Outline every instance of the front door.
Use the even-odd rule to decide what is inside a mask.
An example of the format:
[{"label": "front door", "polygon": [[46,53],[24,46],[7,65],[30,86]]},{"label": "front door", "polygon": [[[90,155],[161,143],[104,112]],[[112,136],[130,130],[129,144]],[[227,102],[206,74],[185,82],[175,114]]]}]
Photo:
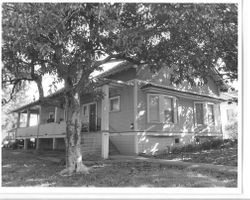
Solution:
[{"label": "front door", "polygon": [[91,132],[96,131],[96,104],[90,104],[89,107],[89,131]]}]

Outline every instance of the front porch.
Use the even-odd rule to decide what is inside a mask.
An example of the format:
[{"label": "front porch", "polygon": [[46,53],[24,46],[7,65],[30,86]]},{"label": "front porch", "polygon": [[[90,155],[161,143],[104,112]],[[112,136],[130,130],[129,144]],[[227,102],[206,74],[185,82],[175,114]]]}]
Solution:
[{"label": "front porch", "polygon": [[[112,95],[114,94],[122,88],[129,88],[129,91],[134,91],[134,82],[128,83],[117,81],[104,80],[100,84],[99,88],[103,94],[103,98],[95,101],[90,94],[90,99],[88,94],[84,94],[81,101],[82,123],[81,146],[83,154],[99,154],[102,158],[106,159],[109,157],[110,147],[114,149],[118,146],[122,147],[124,143],[128,144],[128,147],[131,151],[136,152],[136,137],[131,136],[127,137],[114,137],[113,133],[116,131],[111,124],[118,124],[114,123],[114,119],[120,120],[119,121],[119,126],[122,125],[120,119],[130,119],[123,123],[130,129],[132,123],[135,131],[137,126],[132,116],[125,118],[119,114],[123,114],[127,116],[127,112],[124,108],[122,111],[113,111],[112,109],[116,109],[115,104],[117,100]],[[42,100],[37,101],[12,111],[18,113],[17,121],[17,125],[15,133],[15,139],[24,140],[24,147],[26,150],[28,146],[27,144],[31,138],[36,141],[35,149],[41,148],[42,141],[46,140],[48,144],[47,146],[55,150],[59,139],[61,140],[66,137],[66,115],[64,107],[64,100],[63,93],[58,92],[56,95],[49,96]],[[110,104],[111,98],[114,105],[110,108]],[[135,112],[133,110],[128,111],[131,115]],[[131,95],[136,94],[136,90],[129,94]],[[110,136],[110,128],[112,132]]]}]

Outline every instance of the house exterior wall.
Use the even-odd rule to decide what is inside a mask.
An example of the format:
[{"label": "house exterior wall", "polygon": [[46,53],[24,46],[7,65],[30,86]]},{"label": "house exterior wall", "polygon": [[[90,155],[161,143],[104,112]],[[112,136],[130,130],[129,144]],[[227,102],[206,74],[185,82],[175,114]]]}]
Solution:
[{"label": "house exterior wall", "polygon": [[81,136],[81,148],[82,154],[83,156],[92,155],[101,155],[101,133],[99,132],[95,132],[97,133],[83,133]]},{"label": "house exterior wall", "polygon": [[115,90],[111,90],[110,93],[110,98],[118,96],[120,96],[120,111],[116,111],[112,112],[109,113],[109,118],[110,130],[111,132],[115,132],[130,131],[131,129],[130,130],[131,122],[132,124],[134,119],[133,112],[133,89],[134,88],[125,86]]},{"label": "house exterior wall", "polygon": [[[210,136],[221,136],[221,129],[220,114],[219,105],[215,103],[214,109],[215,125],[202,125],[196,126],[194,116],[194,103],[196,100],[187,98],[177,97],[177,123],[154,123],[148,122],[147,109],[147,93],[139,89],[138,94],[138,128],[139,132],[138,141],[138,145],[139,153],[151,153],[160,152],[165,150],[167,151],[171,148],[177,146],[184,145],[195,142],[195,137]],[[176,144],[174,140],[179,138],[179,143]]]},{"label": "house exterior wall", "polygon": [[118,135],[110,135],[110,139],[112,142],[114,144],[121,154],[128,155],[134,155],[135,153],[134,147],[135,145],[135,137],[134,133],[131,134],[127,132],[126,134]]},{"label": "house exterior wall", "polygon": [[[193,96],[194,97],[184,97],[180,94],[165,90],[159,91],[150,91],[138,89],[138,104],[137,108],[138,120],[138,128],[139,132],[138,137],[138,149],[139,153],[148,153],[153,154],[169,150],[174,147],[191,143],[195,143],[196,137],[211,136],[217,136],[221,137],[221,127],[220,110],[218,101],[204,99]],[[162,94],[175,97],[177,101],[177,119],[176,123],[154,123],[148,122],[147,98],[147,94],[155,94]],[[213,103],[214,105],[214,109],[215,125],[195,125],[194,102]],[[155,74],[151,73],[148,68],[138,70],[137,79],[151,82],[159,85],[168,86],[172,86],[169,79],[171,70],[164,68]],[[181,85],[174,87],[177,89],[194,92],[201,94],[215,96],[219,96],[219,91],[212,79],[208,79],[208,83],[201,87],[192,87],[187,83],[185,82]],[[176,143],[176,139],[179,139],[178,143]],[[141,88],[142,84],[138,86]]]}]

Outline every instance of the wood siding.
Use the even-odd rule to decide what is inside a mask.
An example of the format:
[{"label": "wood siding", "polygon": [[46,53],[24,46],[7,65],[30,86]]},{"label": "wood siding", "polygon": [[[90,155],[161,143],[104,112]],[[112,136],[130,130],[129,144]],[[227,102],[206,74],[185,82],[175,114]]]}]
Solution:
[{"label": "wood siding", "polygon": [[83,133],[81,136],[81,149],[83,156],[90,155],[101,155],[101,137],[102,137],[100,132],[95,132],[97,133]]}]

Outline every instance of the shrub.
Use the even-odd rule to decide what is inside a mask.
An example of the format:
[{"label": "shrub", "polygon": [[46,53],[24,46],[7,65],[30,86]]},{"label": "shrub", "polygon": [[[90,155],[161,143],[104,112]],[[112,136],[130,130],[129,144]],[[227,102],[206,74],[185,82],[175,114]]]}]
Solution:
[{"label": "shrub", "polygon": [[228,132],[228,137],[231,139],[237,139],[238,137],[238,123],[236,120],[235,122],[226,126],[225,128]]},{"label": "shrub", "polygon": [[216,140],[212,140],[211,143],[211,147],[212,149],[216,149],[220,148],[223,143],[223,140],[221,139],[214,139]]}]

